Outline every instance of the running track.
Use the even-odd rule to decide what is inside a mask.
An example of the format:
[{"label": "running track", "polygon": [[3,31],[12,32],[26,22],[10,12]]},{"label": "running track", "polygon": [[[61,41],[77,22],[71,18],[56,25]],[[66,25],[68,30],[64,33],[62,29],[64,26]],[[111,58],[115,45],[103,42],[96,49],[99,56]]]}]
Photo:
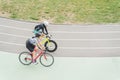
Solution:
[{"label": "running track", "polygon": [[[49,33],[53,36],[52,39],[56,41],[58,45],[58,49],[55,53],[54,51],[54,56],[63,57],[116,57],[120,56],[120,25],[118,24],[97,25],[85,25],[87,24],[81,25],[56,25],[50,24],[50,25],[48,28]],[[25,44],[26,39],[32,36],[33,35],[32,30],[35,28],[33,27],[39,23],[37,23],[29,22],[13,20],[4,18],[0,18],[0,51],[10,52],[12,53],[16,53],[18,54],[23,51],[26,51]]]}]

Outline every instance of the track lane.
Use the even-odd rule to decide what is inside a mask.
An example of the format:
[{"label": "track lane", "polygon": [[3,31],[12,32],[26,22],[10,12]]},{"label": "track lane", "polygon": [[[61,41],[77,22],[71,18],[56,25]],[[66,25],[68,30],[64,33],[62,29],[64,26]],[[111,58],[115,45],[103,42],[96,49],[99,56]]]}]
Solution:
[{"label": "track lane", "polygon": [[[48,27],[50,34],[54,35],[53,36],[52,40],[53,38],[58,44],[58,49],[55,53],[54,55],[60,57],[60,56],[65,57],[63,56],[69,57],[73,57],[71,56],[78,57],[96,57],[94,56],[100,57],[104,57],[117,56],[115,57],[120,56],[120,29],[119,24],[110,24],[106,25],[50,25],[50,27]],[[32,31],[37,23],[26,22],[13,20],[2,18],[0,18],[0,45],[0,50],[9,52],[18,53],[27,49],[25,47],[25,42],[27,38],[31,37],[33,35]]]}]

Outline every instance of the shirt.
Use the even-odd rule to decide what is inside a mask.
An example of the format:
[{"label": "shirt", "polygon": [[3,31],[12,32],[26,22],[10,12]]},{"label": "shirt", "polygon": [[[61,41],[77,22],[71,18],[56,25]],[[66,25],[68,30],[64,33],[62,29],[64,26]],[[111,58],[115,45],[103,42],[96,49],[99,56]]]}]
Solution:
[{"label": "shirt", "polygon": [[29,38],[29,42],[34,45],[35,45],[39,44],[40,40],[36,37],[31,37],[33,38]]},{"label": "shirt", "polygon": [[35,33],[35,31],[39,32],[43,32],[44,34],[48,34],[48,33],[47,29],[45,25],[41,23],[41,24],[35,26],[34,31]]}]

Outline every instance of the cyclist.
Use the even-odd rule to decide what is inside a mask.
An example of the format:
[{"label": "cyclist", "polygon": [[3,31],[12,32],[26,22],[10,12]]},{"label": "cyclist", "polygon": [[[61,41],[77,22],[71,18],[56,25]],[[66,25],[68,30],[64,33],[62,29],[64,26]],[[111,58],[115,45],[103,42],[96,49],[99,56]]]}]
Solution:
[{"label": "cyclist", "polygon": [[45,21],[43,22],[38,25],[36,25],[33,32],[34,32],[34,34],[40,33],[44,33],[44,34],[48,35],[48,32],[47,27],[49,24],[49,22]]},{"label": "cyclist", "polygon": [[[41,35],[40,33],[36,33],[34,37],[30,38],[26,41],[26,47],[32,54],[34,60],[36,52],[38,49],[39,48],[43,50],[45,50],[45,47],[40,44],[40,39],[39,39]],[[33,63],[36,63],[36,61],[33,61]]]}]

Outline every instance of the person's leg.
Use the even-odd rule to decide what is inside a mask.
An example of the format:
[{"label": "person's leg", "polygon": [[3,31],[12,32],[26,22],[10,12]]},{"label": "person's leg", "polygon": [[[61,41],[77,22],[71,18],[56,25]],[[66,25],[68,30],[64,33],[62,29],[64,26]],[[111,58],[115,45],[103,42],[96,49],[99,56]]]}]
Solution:
[{"label": "person's leg", "polygon": [[26,44],[26,48],[30,51],[33,59],[32,61],[34,62],[35,55],[34,55],[36,52],[37,51],[33,49],[36,47],[28,42]]},{"label": "person's leg", "polygon": [[31,52],[32,58],[33,59],[32,62],[36,64],[36,61],[34,61],[35,56],[37,49],[35,46],[35,45],[30,44],[30,42],[28,40],[26,43],[26,48]]},{"label": "person's leg", "polygon": [[38,49],[37,46],[35,46],[32,52],[33,62],[37,62],[35,61],[34,60],[36,56],[36,53]]}]

